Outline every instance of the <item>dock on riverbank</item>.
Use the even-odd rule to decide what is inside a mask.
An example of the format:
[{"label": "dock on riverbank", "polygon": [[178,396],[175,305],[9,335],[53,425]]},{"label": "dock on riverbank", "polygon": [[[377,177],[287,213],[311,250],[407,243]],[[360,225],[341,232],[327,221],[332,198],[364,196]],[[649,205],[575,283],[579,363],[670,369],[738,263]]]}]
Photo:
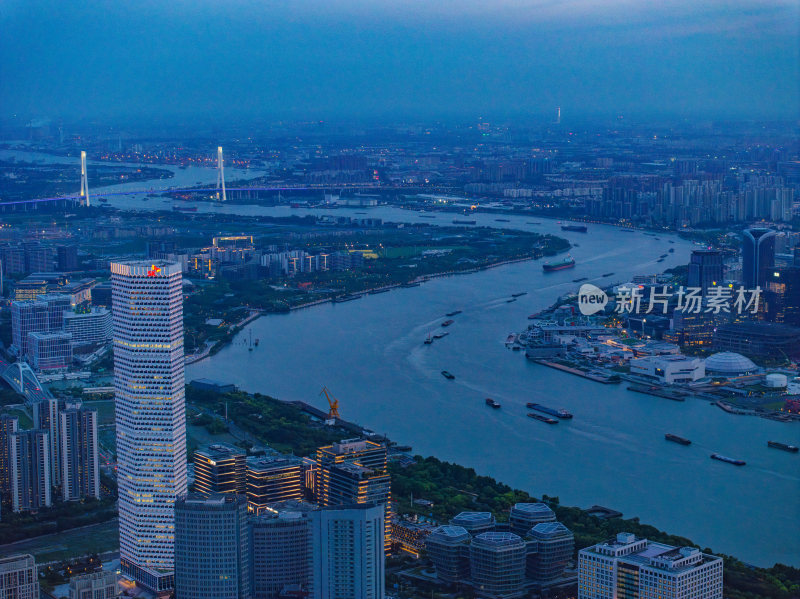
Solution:
[{"label": "dock on riverbank", "polygon": [[532,359],[533,362],[542,365],[597,382],[605,384],[616,384],[621,382],[621,379],[617,376],[613,375],[595,374],[554,362],[542,359]]},{"label": "dock on riverbank", "polygon": [[670,400],[684,402],[688,394],[687,392],[675,389],[664,388],[657,386],[653,386],[634,384],[627,387],[627,390],[658,397],[665,398]]}]

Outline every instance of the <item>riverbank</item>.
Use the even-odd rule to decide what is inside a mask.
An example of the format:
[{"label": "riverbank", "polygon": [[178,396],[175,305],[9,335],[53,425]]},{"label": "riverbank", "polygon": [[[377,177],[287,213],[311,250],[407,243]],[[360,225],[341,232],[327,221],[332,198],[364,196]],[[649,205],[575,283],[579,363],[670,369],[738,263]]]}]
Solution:
[{"label": "riverbank", "polygon": [[[430,273],[424,275],[405,282],[366,288],[348,294],[348,299],[359,299],[364,295],[380,293],[401,289],[422,284],[430,280],[453,276],[475,273],[507,265],[541,259],[543,253],[534,250],[530,255],[522,257],[502,260],[469,268]],[[234,337],[249,324],[263,316],[278,314],[283,314],[336,302],[338,295],[331,296],[288,306],[287,310],[280,311],[258,310],[252,311],[250,315],[241,321],[231,326],[225,338],[205,347],[200,354],[186,354],[185,359],[185,365],[194,364],[214,355],[233,342]],[[562,251],[568,251],[568,247]]]}]

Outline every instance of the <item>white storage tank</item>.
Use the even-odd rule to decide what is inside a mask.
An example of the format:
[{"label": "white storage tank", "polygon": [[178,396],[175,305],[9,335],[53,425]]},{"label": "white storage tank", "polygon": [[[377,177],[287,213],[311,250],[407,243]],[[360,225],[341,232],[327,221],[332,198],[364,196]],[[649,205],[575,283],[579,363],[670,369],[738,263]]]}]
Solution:
[{"label": "white storage tank", "polygon": [[765,383],[767,387],[772,388],[783,388],[787,387],[788,379],[786,375],[777,373],[771,373],[766,375],[765,379]]}]

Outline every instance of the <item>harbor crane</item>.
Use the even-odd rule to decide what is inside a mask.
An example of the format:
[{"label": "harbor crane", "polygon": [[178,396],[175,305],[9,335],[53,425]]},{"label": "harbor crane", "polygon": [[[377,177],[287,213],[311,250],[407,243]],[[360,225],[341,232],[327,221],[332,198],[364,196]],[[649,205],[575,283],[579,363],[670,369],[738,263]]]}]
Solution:
[{"label": "harbor crane", "polygon": [[338,408],[339,404],[338,399],[336,399],[327,387],[328,386],[324,386],[319,394],[320,396],[324,394],[328,402],[329,406],[329,410],[328,417],[332,419],[335,418],[340,418]]}]

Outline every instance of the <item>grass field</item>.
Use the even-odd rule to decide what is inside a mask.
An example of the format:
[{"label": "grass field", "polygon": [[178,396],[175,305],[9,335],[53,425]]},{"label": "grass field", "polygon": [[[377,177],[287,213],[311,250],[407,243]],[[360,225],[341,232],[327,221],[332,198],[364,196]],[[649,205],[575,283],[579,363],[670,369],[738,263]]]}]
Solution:
[{"label": "grass field", "polygon": [[33,423],[31,418],[25,410],[19,408],[7,409],[9,408],[3,410],[3,413],[8,414],[12,416],[17,417],[19,421],[19,429],[29,429],[33,428]]},{"label": "grass field", "polygon": [[109,424],[113,424],[115,419],[114,408],[114,400],[110,400],[90,401],[84,401],[83,403],[84,407],[91,409],[96,409],[98,413],[98,425]]},{"label": "grass field", "polygon": [[116,519],[107,522],[22,541],[7,545],[0,546],[0,555],[15,553],[28,553],[33,555],[39,564],[91,554],[118,550],[119,546],[118,531],[118,523]]}]

